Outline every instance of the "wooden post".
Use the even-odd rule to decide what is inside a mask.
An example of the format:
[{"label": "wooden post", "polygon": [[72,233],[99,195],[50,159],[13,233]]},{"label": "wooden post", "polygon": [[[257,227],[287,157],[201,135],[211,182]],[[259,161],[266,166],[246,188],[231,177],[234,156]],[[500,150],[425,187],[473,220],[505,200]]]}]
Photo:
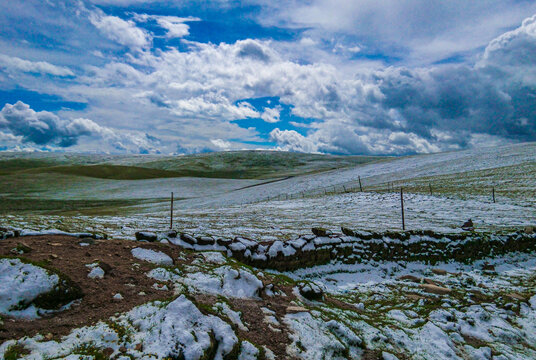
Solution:
[{"label": "wooden post", "polygon": [[429,184],[429,188],[430,194],[431,197],[433,195],[432,191],[432,187],[430,182]]},{"label": "wooden post", "polygon": [[495,197],[495,189],[496,188],[492,187],[492,193],[493,203],[494,203],[496,202]]},{"label": "wooden post", "polygon": [[344,191],[346,194],[347,190],[344,184],[343,187]]},{"label": "wooden post", "polygon": [[405,232],[405,224],[404,207],[403,193],[403,189],[402,186],[400,190],[401,206],[402,223],[402,227]]},{"label": "wooden post", "polygon": [[171,200],[170,217],[170,229],[173,229],[173,208],[174,194],[175,193],[171,192]]},{"label": "wooden post", "polygon": [[359,184],[361,193],[362,192],[363,192],[361,181],[360,176],[358,176]]}]

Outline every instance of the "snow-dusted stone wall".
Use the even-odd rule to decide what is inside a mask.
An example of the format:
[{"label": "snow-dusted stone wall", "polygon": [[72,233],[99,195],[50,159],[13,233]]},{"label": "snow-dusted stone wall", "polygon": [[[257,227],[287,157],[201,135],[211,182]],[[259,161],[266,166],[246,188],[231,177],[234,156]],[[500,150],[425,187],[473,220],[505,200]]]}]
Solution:
[{"label": "snow-dusted stone wall", "polygon": [[193,236],[185,233],[177,234],[173,232],[158,234],[158,239],[188,249],[222,251],[244,263],[259,268],[268,268],[284,271],[324,264],[335,258],[349,264],[366,260],[417,261],[433,264],[442,261],[452,260],[469,263],[479,259],[515,251],[526,252],[536,251],[536,234],[530,234],[520,231],[501,234],[471,232],[451,234],[441,234],[430,231],[378,232],[353,231],[345,228],[342,234],[336,234],[315,229],[314,234],[301,236],[293,240],[261,242],[239,237],[232,239],[223,239],[206,236]]}]

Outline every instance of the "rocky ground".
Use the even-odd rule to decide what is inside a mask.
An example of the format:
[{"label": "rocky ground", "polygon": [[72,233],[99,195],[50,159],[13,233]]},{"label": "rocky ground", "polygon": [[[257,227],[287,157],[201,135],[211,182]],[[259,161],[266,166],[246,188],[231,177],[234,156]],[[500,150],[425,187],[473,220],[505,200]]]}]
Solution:
[{"label": "rocky ground", "polygon": [[432,266],[422,261],[388,261],[371,259],[350,264],[337,257],[326,263],[285,272],[254,268],[237,261],[230,252],[204,251],[183,248],[162,238],[163,242],[94,239],[80,236],[54,235],[12,237],[0,241],[0,310],[2,314],[0,355],[6,359],[383,359],[536,359],[536,256],[530,252],[512,252],[467,263],[439,262]]}]

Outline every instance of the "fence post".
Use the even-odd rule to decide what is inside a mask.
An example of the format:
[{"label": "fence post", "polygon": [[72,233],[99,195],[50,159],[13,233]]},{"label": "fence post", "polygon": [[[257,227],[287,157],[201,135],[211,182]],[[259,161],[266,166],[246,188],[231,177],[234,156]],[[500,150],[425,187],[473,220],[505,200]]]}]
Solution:
[{"label": "fence post", "polygon": [[403,192],[403,188],[401,187],[400,191],[401,207],[402,223],[402,227],[405,232],[405,224],[404,207]]},{"label": "fence post", "polygon": [[495,189],[496,188],[492,187],[492,193],[493,203],[494,203],[496,202],[495,197]]},{"label": "fence post", "polygon": [[430,196],[434,195],[432,193],[432,188],[431,183],[429,183],[429,186]]},{"label": "fence post", "polygon": [[171,192],[171,199],[170,216],[170,229],[173,229],[173,208],[174,194],[175,193]]},{"label": "fence post", "polygon": [[360,176],[358,176],[359,184],[361,193],[362,192],[363,192],[361,181]]}]

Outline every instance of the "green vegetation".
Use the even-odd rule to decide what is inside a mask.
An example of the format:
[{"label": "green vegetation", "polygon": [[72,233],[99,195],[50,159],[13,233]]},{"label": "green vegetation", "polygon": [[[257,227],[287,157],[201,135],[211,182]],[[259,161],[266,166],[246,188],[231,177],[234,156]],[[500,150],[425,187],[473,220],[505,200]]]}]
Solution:
[{"label": "green vegetation", "polygon": [[16,360],[21,358],[24,356],[29,354],[30,352],[21,345],[19,344],[14,344],[16,345],[12,345],[5,351],[4,355],[4,359],[7,360]]},{"label": "green vegetation", "polygon": [[183,176],[242,179],[266,179],[307,174],[343,168],[380,160],[386,158],[363,156],[337,156],[267,151],[235,151],[193,155],[163,159],[145,163],[140,166],[184,173]]},{"label": "green vegetation", "polygon": [[335,156],[267,151],[235,151],[170,157],[166,156],[120,156],[98,157],[91,155],[78,155],[69,157],[62,155],[55,157],[51,154],[34,158],[26,154],[20,154],[20,158],[0,159],[0,175],[13,175],[23,173],[39,174],[44,173],[54,173],[103,179],[124,180],[134,180],[179,177],[194,177],[236,179],[266,179],[320,172],[362,164],[383,159],[382,157],[356,156]]},{"label": "green vegetation", "polygon": [[73,350],[72,354],[92,356],[94,360],[108,360],[110,357],[106,355],[105,354],[102,349],[98,348],[95,344],[89,343],[91,344],[85,344],[80,346]]},{"label": "green vegetation", "polygon": [[0,214],[4,213],[23,212],[28,211],[34,214],[39,212],[50,213],[60,213],[66,215],[77,213],[85,215],[115,215],[120,209],[123,214],[125,211],[124,207],[139,204],[139,201],[129,200],[77,200],[39,199],[9,198],[0,196]]}]

